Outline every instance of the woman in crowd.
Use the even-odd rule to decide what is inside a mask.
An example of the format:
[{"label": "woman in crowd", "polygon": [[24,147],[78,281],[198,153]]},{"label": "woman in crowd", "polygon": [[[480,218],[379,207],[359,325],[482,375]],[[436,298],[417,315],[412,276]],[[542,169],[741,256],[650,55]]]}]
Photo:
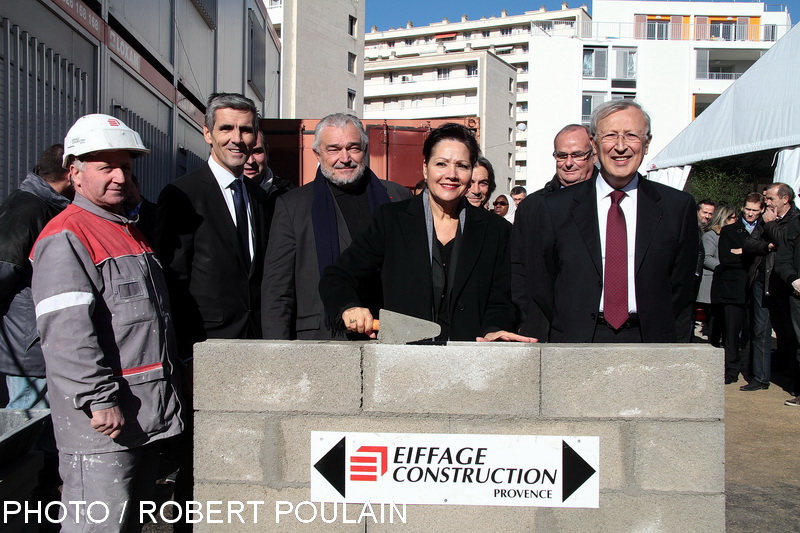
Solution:
[{"label": "woman in crowd", "polygon": [[373,313],[358,300],[358,289],[369,277],[370,273],[380,270],[382,283],[383,307],[389,310],[437,322],[443,328],[439,340],[510,340],[532,342],[536,340],[508,332],[514,325],[515,309],[511,301],[509,243],[511,224],[482,209],[471,207],[464,197],[470,187],[473,169],[479,156],[479,149],[473,134],[462,125],[449,123],[431,131],[423,146],[423,175],[427,184],[426,191],[412,199],[382,206],[376,213],[370,228],[360,235],[332,266],[327,268],[320,282],[320,293],[327,312],[342,328],[374,338]]},{"label": "woman in crowd", "polygon": [[720,347],[724,324],[724,318],[722,312],[722,306],[712,298],[712,285],[715,271],[721,270],[718,251],[719,235],[722,227],[736,221],[736,211],[730,206],[721,205],[715,211],[708,225],[708,230],[703,234],[702,241],[704,253],[703,275],[698,293],[697,301],[703,303],[710,304],[711,314],[707,329],[710,344]]},{"label": "woman in crowd", "polygon": [[513,224],[516,210],[516,205],[510,195],[504,194],[499,194],[493,202],[494,212],[504,218],[509,222]]}]

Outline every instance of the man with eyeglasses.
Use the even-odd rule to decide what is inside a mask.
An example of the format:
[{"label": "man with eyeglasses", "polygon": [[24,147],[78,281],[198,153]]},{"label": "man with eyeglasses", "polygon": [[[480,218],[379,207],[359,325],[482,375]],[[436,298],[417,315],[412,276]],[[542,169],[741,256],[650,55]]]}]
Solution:
[{"label": "man with eyeglasses", "polygon": [[[631,100],[613,100],[597,107],[592,114],[590,125],[592,145],[601,167],[597,176],[545,196],[540,209],[536,209],[529,222],[538,229],[526,278],[532,286],[532,296],[549,323],[549,340],[553,342],[677,342],[679,335],[677,320],[688,311],[693,300],[694,272],[698,252],[696,206],[691,196],[668,186],[647,181],[639,172],[651,138],[650,118],[638,103]],[[522,335],[530,334],[523,323]]]},{"label": "man with eyeglasses", "polygon": [[547,339],[549,324],[532,294],[532,284],[525,281],[529,271],[526,267],[534,264],[530,255],[534,250],[539,228],[533,221],[534,213],[543,208],[544,197],[560,189],[574,185],[590,178],[597,172],[596,159],[588,128],[578,124],[569,124],[561,129],[555,136],[553,157],[556,165],[555,175],[544,187],[531,194],[528,200],[519,204],[512,233],[512,297],[520,312],[523,329],[542,341]]}]

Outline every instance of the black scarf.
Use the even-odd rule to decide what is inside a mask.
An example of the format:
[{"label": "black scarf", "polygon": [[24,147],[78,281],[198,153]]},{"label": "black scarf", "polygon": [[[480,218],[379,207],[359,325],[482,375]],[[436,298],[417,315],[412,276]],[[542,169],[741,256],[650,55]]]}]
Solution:
[{"label": "black scarf", "polygon": [[[312,219],[317,255],[319,273],[321,278],[326,267],[333,264],[340,255],[335,199],[328,185],[327,179],[318,167],[313,186]],[[370,212],[374,213],[377,207],[390,201],[388,193],[377,177],[369,168],[365,168],[364,174],[361,179],[367,179],[366,189]]]}]

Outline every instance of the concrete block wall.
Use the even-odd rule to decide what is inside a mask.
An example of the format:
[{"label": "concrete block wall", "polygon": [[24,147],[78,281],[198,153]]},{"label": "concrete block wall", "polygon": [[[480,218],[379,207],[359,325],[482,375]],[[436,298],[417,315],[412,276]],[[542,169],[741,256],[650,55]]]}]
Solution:
[{"label": "concrete block wall", "polygon": [[[335,342],[230,341],[211,340],[196,346],[194,363],[195,449],[195,500],[206,501],[265,501],[258,511],[258,524],[250,507],[229,523],[196,523],[196,531],[270,531],[377,532],[393,530],[428,532],[538,531],[545,532],[696,532],[725,531],[723,351],[704,345],[545,345],[452,343],[447,346],[409,346]],[[600,436],[600,507],[596,509],[408,505],[406,524],[344,523],[301,522],[287,514],[276,524],[275,501],[299,503],[310,499],[310,431],[556,435]]]}]

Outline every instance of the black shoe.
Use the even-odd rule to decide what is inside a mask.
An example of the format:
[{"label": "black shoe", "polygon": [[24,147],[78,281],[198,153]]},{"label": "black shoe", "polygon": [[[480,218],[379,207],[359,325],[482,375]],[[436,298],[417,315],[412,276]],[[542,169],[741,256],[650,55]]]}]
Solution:
[{"label": "black shoe", "polygon": [[769,383],[764,383],[754,379],[748,384],[741,387],[740,388],[741,391],[748,391],[765,390],[769,388]]}]

